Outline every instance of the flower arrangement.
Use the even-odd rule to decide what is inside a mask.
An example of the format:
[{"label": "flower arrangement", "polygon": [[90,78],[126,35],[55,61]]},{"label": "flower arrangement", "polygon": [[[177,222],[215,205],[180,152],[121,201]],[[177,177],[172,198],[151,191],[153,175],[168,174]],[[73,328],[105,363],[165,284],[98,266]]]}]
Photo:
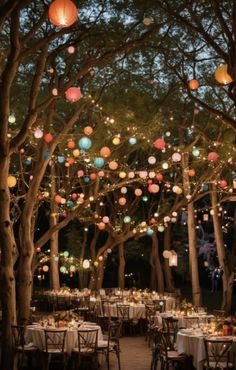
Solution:
[{"label": "flower arrangement", "polygon": [[181,303],[180,306],[180,310],[186,314],[189,312],[192,313],[194,311],[195,311],[193,304],[191,302],[187,302],[185,298]]}]

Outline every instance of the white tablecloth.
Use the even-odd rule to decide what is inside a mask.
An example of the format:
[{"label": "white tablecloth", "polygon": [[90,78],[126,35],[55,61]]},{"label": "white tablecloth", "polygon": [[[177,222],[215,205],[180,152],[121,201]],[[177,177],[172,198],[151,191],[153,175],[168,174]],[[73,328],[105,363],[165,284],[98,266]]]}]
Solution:
[{"label": "white tablecloth", "polygon": [[[45,348],[45,338],[44,329],[42,326],[30,325],[26,327],[25,337],[26,343],[32,343],[41,350]],[[67,329],[67,332],[65,342],[65,348],[69,355],[71,354],[73,348],[77,347],[78,339],[77,328],[55,328],[55,330],[66,329]],[[84,323],[78,328],[82,330],[93,329],[98,329],[98,341],[103,340],[103,336],[102,334],[101,327],[100,326],[87,323]],[[53,328],[49,327],[47,329],[51,330]]]},{"label": "white tablecloth", "polygon": [[[177,350],[179,354],[185,353],[186,354],[193,357],[193,364],[196,369],[197,370],[203,370],[203,365],[206,358],[206,354],[204,344],[204,336],[196,333],[197,334],[191,333],[184,333],[180,331],[177,335]],[[236,337],[229,337],[235,342],[232,349],[232,353],[236,353]],[[221,337],[222,339],[226,339],[226,337]]]},{"label": "white tablecloth", "polygon": [[208,320],[215,317],[212,315],[199,315],[185,316],[179,315],[177,316],[172,314],[172,312],[166,312],[164,313],[157,313],[155,317],[155,324],[159,326],[162,326],[162,318],[165,317],[172,317],[178,319],[178,327],[181,328],[189,328],[193,326],[191,325],[198,325],[198,323],[207,323]]},{"label": "white tablecloth", "polygon": [[[126,304],[129,305],[129,315],[130,319],[136,319],[145,318],[145,305],[143,304]],[[106,316],[117,317],[117,305],[115,304],[104,304],[104,312]]]}]

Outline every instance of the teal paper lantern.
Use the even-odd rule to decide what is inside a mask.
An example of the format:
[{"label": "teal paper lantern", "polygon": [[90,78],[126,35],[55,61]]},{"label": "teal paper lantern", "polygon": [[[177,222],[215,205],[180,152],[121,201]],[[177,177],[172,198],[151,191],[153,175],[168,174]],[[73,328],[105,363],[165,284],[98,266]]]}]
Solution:
[{"label": "teal paper lantern", "polygon": [[66,259],[69,255],[69,252],[68,251],[64,251],[63,254]]},{"label": "teal paper lantern", "polygon": [[64,163],[65,161],[65,157],[63,156],[58,156],[57,160],[59,164],[60,163]]},{"label": "teal paper lantern", "polygon": [[146,235],[148,236],[152,236],[154,232],[152,229],[148,229],[150,230],[147,230]]},{"label": "teal paper lantern", "polygon": [[95,158],[94,162],[94,166],[98,168],[102,168],[104,166],[105,162],[103,158],[102,157],[99,157]]},{"label": "teal paper lantern", "polygon": [[135,145],[137,143],[137,139],[135,137],[131,137],[129,140],[129,142],[131,145]]},{"label": "teal paper lantern", "polygon": [[87,150],[91,148],[92,144],[92,143],[91,139],[85,136],[83,137],[79,140],[78,145],[81,150]]},{"label": "teal paper lantern", "polygon": [[84,177],[84,182],[87,183],[91,182],[90,181],[90,178],[87,176]]},{"label": "teal paper lantern", "polygon": [[67,203],[68,208],[69,207],[72,207],[74,205],[73,201],[69,200]]}]

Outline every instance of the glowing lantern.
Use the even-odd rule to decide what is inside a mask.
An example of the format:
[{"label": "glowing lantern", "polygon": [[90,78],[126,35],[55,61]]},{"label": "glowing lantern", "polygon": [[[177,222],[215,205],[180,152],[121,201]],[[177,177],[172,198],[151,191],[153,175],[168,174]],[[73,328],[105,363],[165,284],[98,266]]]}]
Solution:
[{"label": "glowing lantern", "polygon": [[90,173],[90,178],[91,180],[95,180],[97,177],[98,176],[94,173],[92,173],[91,175]]},{"label": "glowing lantern", "polygon": [[34,137],[38,139],[42,138],[43,136],[43,131],[41,129],[37,128],[34,132]]},{"label": "glowing lantern", "polygon": [[122,187],[121,189],[121,193],[124,194],[128,193],[127,192],[127,188],[126,187]]},{"label": "glowing lantern", "polygon": [[181,158],[181,154],[176,152],[176,153],[173,154],[172,157],[173,162],[180,162]]},{"label": "glowing lantern", "polygon": [[77,199],[77,194],[76,193],[72,193],[71,197],[73,200]]},{"label": "glowing lantern", "polygon": [[95,158],[94,162],[94,166],[98,168],[102,168],[104,166],[104,162],[105,163],[103,158],[102,157],[98,157],[96,158]]},{"label": "glowing lantern", "polygon": [[148,26],[152,24],[153,23],[153,19],[146,17],[143,19],[143,24],[146,26]]},{"label": "glowing lantern", "polygon": [[104,171],[99,171],[98,174],[99,177],[104,177],[105,174]]},{"label": "glowing lantern", "polygon": [[216,161],[218,158],[218,154],[215,152],[210,152],[208,155],[208,160],[211,161]]},{"label": "glowing lantern", "polygon": [[101,156],[106,158],[110,156],[111,152],[109,148],[110,147],[103,147],[102,149],[101,147],[100,154]]},{"label": "glowing lantern", "polygon": [[73,153],[74,157],[78,157],[80,155],[80,151],[78,149],[74,149],[76,150],[73,150]]},{"label": "glowing lantern", "polygon": [[63,254],[65,258],[68,258],[69,256],[69,252],[68,251],[64,251]]},{"label": "glowing lantern", "polygon": [[80,100],[82,95],[80,89],[76,87],[70,87],[66,92],[65,94],[68,101],[75,102]]},{"label": "glowing lantern", "polygon": [[119,177],[122,179],[124,179],[126,177],[126,173],[123,171],[119,173]]},{"label": "glowing lantern", "polygon": [[220,183],[220,187],[222,188],[226,188],[228,185],[226,180],[221,180]]},{"label": "glowing lantern", "polygon": [[98,225],[99,230],[104,230],[106,226],[104,222],[100,222]]},{"label": "glowing lantern", "polygon": [[200,154],[200,150],[196,148],[194,148],[192,152],[193,156],[198,157]]},{"label": "glowing lantern", "polygon": [[61,266],[60,269],[61,274],[62,273],[66,273],[66,271],[67,271],[65,266]]},{"label": "glowing lantern", "polygon": [[129,216],[125,216],[124,219],[124,223],[130,223],[131,221],[131,217]]},{"label": "glowing lantern", "polygon": [[90,136],[93,132],[93,128],[90,126],[86,126],[84,129],[84,134]]},{"label": "glowing lantern", "polygon": [[137,143],[137,139],[135,137],[131,137],[129,140],[129,142],[131,145],[135,145]]},{"label": "glowing lantern", "polygon": [[156,175],[156,179],[161,182],[163,179],[163,175],[161,173],[157,173]]},{"label": "glowing lantern", "polygon": [[86,269],[90,267],[90,263],[89,260],[86,259],[84,260],[82,265],[84,269]]},{"label": "glowing lantern", "polygon": [[56,203],[59,203],[57,204],[61,203],[62,197],[60,195],[56,195],[54,199]]},{"label": "glowing lantern", "polygon": [[44,141],[47,143],[49,143],[53,141],[53,137],[51,133],[48,133],[44,135]]},{"label": "glowing lantern", "polygon": [[183,191],[182,188],[178,187],[177,186],[176,193],[178,195],[182,194]]},{"label": "glowing lantern", "polygon": [[164,219],[163,219],[165,223],[171,222],[170,221],[170,217],[169,216],[165,216]]},{"label": "glowing lantern", "polygon": [[77,9],[74,3],[70,0],[55,0],[50,4],[49,9],[49,18],[50,22],[54,25],[62,28],[67,27],[69,27],[77,21],[78,15]]},{"label": "glowing lantern", "polygon": [[116,170],[118,167],[118,163],[114,161],[113,161],[109,163],[109,168],[112,170]]},{"label": "glowing lantern", "polygon": [[176,253],[173,249],[171,252],[171,254],[169,258],[169,266],[177,266],[178,262],[178,258]]},{"label": "glowing lantern", "polygon": [[108,223],[109,223],[109,217],[108,216],[104,216],[102,219],[102,220],[105,224]]},{"label": "glowing lantern", "polygon": [[169,164],[166,162],[165,161],[162,165],[163,170],[164,169],[168,169],[169,168]]},{"label": "glowing lantern", "polygon": [[83,177],[84,175],[84,171],[82,170],[78,170],[77,175],[79,177]]},{"label": "glowing lantern", "polygon": [[15,123],[16,121],[15,115],[14,114],[10,114],[8,118],[8,122],[11,123]]},{"label": "glowing lantern", "polygon": [[148,159],[148,163],[151,164],[155,164],[156,162],[156,158],[154,156],[150,156]]},{"label": "glowing lantern", "polygon": [[160,188],[159,187],[157,184],[150,184],[148,188],[149,192],[154,193],[158,193]]},{"label": "glowing lantern", "polygon": [[73,265],[72,264],[69,268],[70,272],[72,272],[72,273],[76,271],[76,267]]},{"label": "glowing lantern", "polygon": [[70,149],[74,149],[75,147],[75,142],[73,140],[69,140],[67,144],[67,147]]},{"label": "glowing lantern", "polygon": [[138,188],[137,189],[136,188],[134,192],[136,196],[141,196],[142,194],[142,190]]},{"label": "glowing lantern", "polygon": [[231,77],[228,73],[228,66],[226,63],[225,65],[221,65],[216,69],[215,74],[215,79],[221,84],[225,84],[223,85],[229,84],[233,81]]},{"label": "glowing lantern", "polygon": [[75,47],[73,46],[69,46],[67,49],[67,50],[69,54],[73,54],[75,51]]},{"label": "glowing lantern", "polygon": [[87,137],[85,136],[81,138],[78,143],[80,149],[85,150],[87,150],[91,148],[92,144],[92,141]]},{"label": "glowing lantern", "polygon": [[147,236],[152,236],[154,232],[152,229],[148,229],[146,233]]},{"label": "glowing lantern", "polygon": [[52,95],[55,96],[59,95],[58,94],[58,89],[56,88],[55,87],[52,91]]},{"label": "glowing lantern", "polygon": [[73,165],[75,160],[73,159],[75,158],[70,157],[67,159],[67,163],[70,165]]},{"label": "glowing lantern", "polygon": [[98,261],[95,261],[94,264],[95,267],[98,267],[99,263]]},{"label": "glowing lantern", "polygon": [[194,169],[190,169],[188,172],[189,177],[194,177],[195,175],[195,170]]},{"label": "glowing lantern", "polygon": [[163,257],[165,258],[169,258],[170,257],[172,253],[168,250],[164,250],[163,253]]},{"label": "glowing lantern", "polygon": [[9,176],[8,176],[7,180],[7,184],[9,188],[13,187],[15,186],[17,182],[16,177],[15,177],[11,175]]},{"label": "glowing lantern", "polygon": [[126,203],[126,198],[122,197],[121,198],[120,197],[118,201],[119,205],[124,206]]},{"label": "glowing lantern", "polygon": [[150,179],[151,179],[155,178],[155,174],[156,175],[154,171],[150,171],[148,175]]},{"label": "glowing lantern", "polygon": [[160,232],[164,232],[165,229],[163,225],[159,225],[161,226],[158,226],[158,231]]},{"label": "glowing lantern", "polygon": [[48,272],[49,271],[49,267],[46,265],[45,264],[42,268],[42,269],[44,272]]},{"label": "glowing lantern", "polygon": [[118,137],[114,137],[112,141],[113,144],[115,145],[119,145],[120,143],[120,138]]},{"label": "glowing lantern", "polygon": [[140,178],[141,178],[145,179],[148,175],[147,171],[140,171],[139,174]]},{"label": "glowing lantern", "polygon": [[188,84],[190,89],[193,90],[197,90],[199,88],[199,84],[198,80],[194,79],[190,80]]},{"label": "glowing lantern", "polygon": [[162,139],[157,139],[154,143],[154,147],[157,149],[163,150],[165,148],[166,144],[164,140]]}]

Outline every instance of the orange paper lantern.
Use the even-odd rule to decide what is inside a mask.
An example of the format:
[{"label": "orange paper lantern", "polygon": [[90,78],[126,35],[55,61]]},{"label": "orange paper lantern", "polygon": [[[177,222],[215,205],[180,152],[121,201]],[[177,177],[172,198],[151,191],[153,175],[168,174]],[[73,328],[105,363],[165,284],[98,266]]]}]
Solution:
[{"label": "orange paper lantern", "polygon": [[118,163],[114,161],[113,161],[109,163],[109,168],[112,170],[116,170],[118,167]]},{"label": "orange paper lantern", "polygon": [[199,88],[199,84],[198,80],[194,79],[190,80],[188,84],[190,89],[193,90],[197,90]]},{"label": "orange paper lantern", "polygon": [[70,27],[73,23],[75,23],[78,17],[78,12],[76,7],[74,3],[70,0],[54,0],[49,7],[49,18],[50,22],[54,25],[62,28],[66,27]]},{"label": "orange paper lantern", "polygon": [[126,203],[126,198],[122,197],[121,198],[120,197],[118,201],[121,206],[124,206]]},{"label": "orange paper lantern", "polygon": [[194,177],[195,175],[195,170],[194,169],[190,169],[188,172],[189,177]]},{"label": "orange paper lantern", "polygon": [[84,131],[85,135],[89,135],[88,136],[92,134],[93,132],[93,128],[90,126],[86,126],[84,129]]},{"label": "orange paper lantern", "polygon": [[110,147],[103,147],[102,149],[101,147],[100,154],[101,156],[106,158],[106,157],[110,156],[111,152],[109,148]]},{"label": "orange paper lantern", "polygon": [[228,73],[228,66],[226,63],[225,65],[221,65],[216,69],[215,74],[215,79],[221,84],[225,84],[223,85],[229,84],[233,81],[231,76]]}]

